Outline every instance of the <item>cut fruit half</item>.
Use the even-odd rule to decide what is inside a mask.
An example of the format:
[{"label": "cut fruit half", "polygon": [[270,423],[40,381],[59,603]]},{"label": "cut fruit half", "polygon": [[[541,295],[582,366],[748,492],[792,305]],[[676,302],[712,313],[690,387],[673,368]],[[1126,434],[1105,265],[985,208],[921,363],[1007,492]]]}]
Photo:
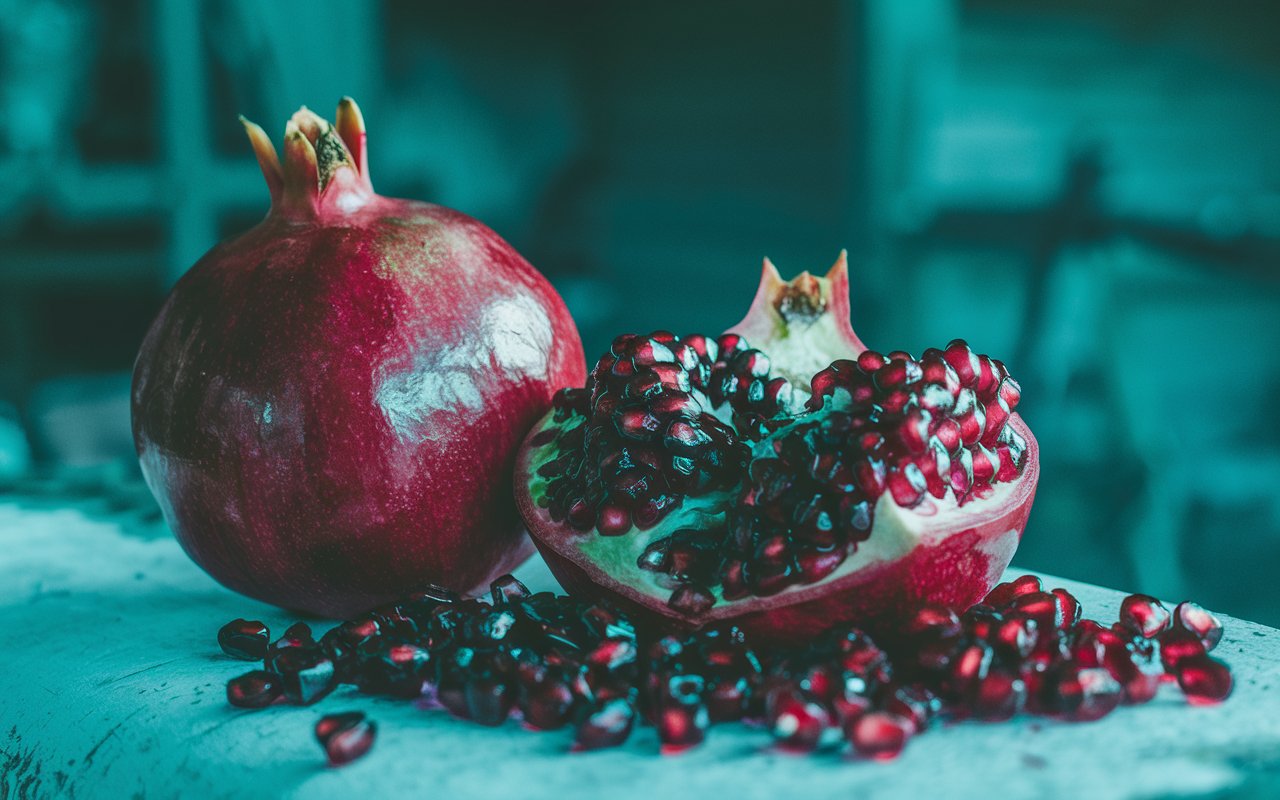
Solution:
[{"label": "cut fruit half", "polygon": [[801,641],[846,621],[876,630],[925,601],[966,608],[995,586],[1016,549],[1034,498],[1038,472],[1037,443],[1015,410],[1021,391],[1001,362],[975,353],[961,339],[915,358],[900,350],[883,355],[865,348],[849,325],[847,270],[844,253],[824,278],[804,273],[787,283],[767,260],[759,290],[745,319],[721,336],[620,335],[597,363],[585,386],[557,393],[554,409],[531,430],[516,460],[516,499],[534,540],[558,580],[572,593],[611,600],[646,621],[668,629],[731,622],[766,642]]}]

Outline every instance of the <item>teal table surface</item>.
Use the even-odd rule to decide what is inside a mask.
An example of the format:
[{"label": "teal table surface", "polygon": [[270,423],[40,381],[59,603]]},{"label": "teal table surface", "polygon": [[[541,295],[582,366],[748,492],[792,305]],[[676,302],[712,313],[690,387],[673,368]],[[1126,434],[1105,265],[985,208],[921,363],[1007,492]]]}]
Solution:
[{"label": "teal table surface", "polygon": [[[1226,636],[1216,651],[1235,671],[1236,693],[1220,707],[1189,708],[1175,687],[1167,686],[1145,707],[1123,708],[1098,723],[1072,724],[1027,717],[1001,724],[961,723],[940,726],[912,741],[903,756],[889,764],[858,761],[838,751],[803,757],[770,750],[765,732],[737,724],[713,727],[705,746],[678,756],[660,756],[654,730],[641,727],[625,746],[607,752],[569,753],[569,732],[527,732],[514,720],[495,730],[456,720],[443,711],[360,695],[346,686],[313,707],[239,711],[226,705],[224,683],[248,667],[221,654],[214,639],[218,626],[234,617],[258,618],[278,632],[291,620],[282,612],[222,589],[189,561],[159,522],[87,497],[72,501],[7,496],[0,504],[0,798],[380,798],[702,798],[1031,798],[1280,797],[1280,631],[1225,616]],[[321,714],[359,709],[379,723],[378,741],[368,756],[342,769],[328,768],[311,729]],[[1045,579],[1075,592],[1091,617],[1115,620],[1122,592],[1055,578]],[[549,573],[535,560],[519,573],[534,589],[555,588]]]}]

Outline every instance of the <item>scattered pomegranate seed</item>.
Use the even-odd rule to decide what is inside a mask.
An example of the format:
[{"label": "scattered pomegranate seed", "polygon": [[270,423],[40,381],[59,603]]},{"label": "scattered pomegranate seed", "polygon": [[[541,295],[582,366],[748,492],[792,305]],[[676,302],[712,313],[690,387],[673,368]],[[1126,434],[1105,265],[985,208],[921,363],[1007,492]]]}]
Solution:
[{"label": "scattered pomegranate seed", "polygon": [[1198,636],[1204,645],[1206,651],[1211,651],[1216,647],[1222,636],[1222,624],[1214,615],[1197,604],[1185,600],[1177,606],[1172,616],[1174,627],[1193,632]]},{"label": "scattered pomegranate seed", "polygon": [[1147,638],[1153,638],[1168,628],[1171,621],[1171,614],[1156,598],[1142,594],[1132,594],[1123,599],[1120,611],[1120,622],[1130,626]]},{"label": "scattered pomegranate seed", "polygon": [[1207,655],[1199,655],[1182,659],[1178,664],[1176,670],[1176,678],[1188,701],[1196,705],[1208,705],[1220,703],[1229,696],[1233,688],[1233,679],[1228,667],[1219,660]]},{"label": "scattered pomegranate seed", "polygon": [[[642,643],[628,618],[611,607],[529,590],[509,576],[495,581],[487,600],[465,599],[437,588],[338,625],[316,642],[308,625],[299,622],[263,649],[264,667],[227,682],[228,703],[238,708],[261,708],[281,701],[301,705],[319,701],[341,683],[354,684],[361,692],[408,699],[430,696],[459,718],[499,726],[517,709],[528,729],[551,730],[573,725],[573,750],[591,750],[623,744],[640,718],[656,728],[663,753],[678,753],[703,743],[712,724],[758,718],[780,749],[811,752],[843,736],[858,755],[877,760],[891,759],[937,718],[1001,721],[1025,712],[1075,722],[1098,720],[1121,706],[1151,701],[1163,681],[1177,681],[1190,705],[1225,701],[1234,686],[1228,666],[1206,653],[1222,636],[1221,622],[1199,606],[1183,602],[1171,613],[1148,595],[1131,595],[1122,603],[1121,619],[1110,627],[1083,617],[1079,602],[1066,590],[1046,591],[1033,575],[997,586],[981,603],[960,614],[942,606],[922,605],[882,647],[858,629],[833,629],[800,648],[756,654],[738,628],[714,629]],[[334,766],[359,758],[372,746],[377,727],[357,711],[324,716],[315,731]],[[645,558],[683,573],[699,570],[698,542],[673,536]],[[258,624],[236,619],[223,639],[258,638]]]},{"label": "scattered pomegranate seed", "polygon": [[269,642],[269,630],[262,622],[242,619],[235,619],[223,626],[219,631],[217,637],[221,649],[228,655],[241,660],[252,661],[262,660],[266,654]]},{"label": "scattered pomegranate seed", "polygon": [[376,724],[366,718],[362,712],[346,712],[324,716],[317,723],[315,727],[316,738],[324,749],[331,766],[342,766],[363,756],[372,748],[376,735]]},{"label": "scattered pomegranate seed", "polygon": [[858,754],[877,760],[890,760],[899,755],[911,736],[914,727],[912,722],[902,717],[885,712],[870,712],[859,717],[853,722],[848,731],[848,739]]}]

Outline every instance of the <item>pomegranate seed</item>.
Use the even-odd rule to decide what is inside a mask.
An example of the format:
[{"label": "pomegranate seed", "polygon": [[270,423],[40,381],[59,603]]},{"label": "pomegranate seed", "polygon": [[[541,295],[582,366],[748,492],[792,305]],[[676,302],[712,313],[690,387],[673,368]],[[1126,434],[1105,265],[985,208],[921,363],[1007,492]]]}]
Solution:
[{"label": "pomegranate seed", "polygon": [[668,606],[674,610],[686,616],[695,616],[703,614],[711,609],[715,603],[715,598],[707,588],[693,584],[684,584],[673,592],[668,601]]},{"label": "pomegranate seed", "polygon": [[491,597],[495,606],[509,605],[514,600],[530,596],[530,590],[521,582],[510,575],[505,575],[492,582],[490,588]]},{"label": "pomegranate seed", "polygon": [[1188,601],[1181,603],[1176,607],[1172,617],[1173,626],[1193,633],[1198,636],[1203,643],[1206,651],[1211,651],[1216,647],[1222,636],[1223,628],[1222,624],[1213,614],[1197,604]]},{"label": "pomegranate seed", "polygon": [[1052,592],[1057,602],[1058,608],[1063,621],[1060,627],[1067,629],[1071,629],[1080,618],[1083,609],[1077,598],[1065,589],[1056,587]]},{"label": "pomegranate seed", "polygon": [[940,698],[930,690],[922,686],[913,685],[896,687],[885,701],[883,711],[907,720],[911,723],[910,734],[915,735],[925,732],[932,720],[941,713],[942,705]]},{"label": "pomegranate seed", "polygon": [[1038,624],[1034,619],[1026,618],[1012,618],[1003,621],[992,631],[989,641],[995,646],[1003,649],[1004,653],[1016,660],[1020,660],[1030,655],[1035,649],[1039,638],[1038,633]]},{"label": "pomegranate seed", "polygon": [[877,760],[891,760],[900,754],[912,734],[913,726],[912,722],[899,716],[884,712],[869,712],[853,720],[846,733],[856,752],[863,756]]},{"label": "pomegranate seed", "polygon": [[957,654],[952,662],[950,679],[952,688],[959,695],[966,696],[979,684],[987,678],[994,656],[993,650],[987,643],[979,640],[966,647]]},{"label": "pomegranate seed", "polygon": [[702,697],[705,686],[704,678],[693,675],[677,675],[670,678],[660,692],[656,725],[664,753],[676,753],[701,743],[704,739],[709,722],[709,715]]},{"label": "pomegranate seed", "polygon": [[229,622],[218,631],[218,643],[225,654],[241,660],[252,661],[261,660],[265,657],[269,643],[269,630],[262,622],[236,619]]},{"label": "pomegranate seed", "polygon": [[545,683],[529,691],[519,704],[525,724],[538,730],[552,730],[562,727],[569,721],[576,698],[569,686],[562,682],[553,680]]},{"label": "pomegranate seed", "polygon": [[515,700],[513,691],[502,681],[492,678],[477,677],[466,682],[463,691],[463,697],[466,707],[468,718],[477,723],[489,726],[500,726],[508,717]]},{"label": "pomegranate seed", "polygon": [[1142,594],[1131,594],[1122,601],[1120,612],[1120,622],[1130,627],[1146,638],[1153,638],[1168,628],[1171,621],[1171,614],[1156,598]]},{"label": "pomegranate seed", "polygon": [[859,369],[868,374],[873,373],[890,363],[890,359],[883,355],[873,350],[866,350],[856,359],[856,364]]},{"label": "pomegranate seed", "polygon": [[635,719],[635,709],[630,701],[620,698],[613,698],[605,701],[584,718],[577,728],[575,734],[575,749],[588,751],[620,745],[628,739],[633,728]]},{"label": "pomegranate seed", "polygon": [[977,356],[968,346],[964,340],[957,339],[950,342],[943,352],[943,356],[950,365],[956,372],[962,384],[966,386],[974,385],[980,367]]},{"label": "pomegranate seed", "polygon": [[1008,608],[1009,613],[1023,616],[1035,620],[1040,630],[1062,630],[1065,626],[1066,618],[1058,597],[1050,592],[1038,591],[1016,597]]},{"label": "pomegranate seed", "polygon": [[1122,688],[1106,669],[1077,667],[1068,663],[1059,668],[1046,682],[1043,690],[1050,693],[1045,702],[1050,709],[1069,721],[1091,721],[1099,719],[1114,710],[1119,704],[1123,695]]},{"label": "pomegranate seed", "polygon": [[1020,596],[1043,591],[1040,578],[1030,575],[1023,575],[1013,581],[999,584],[989,592],[983,602],[988,605],[998,610],[1006,609]]},{"label": "pomegranate seed", "polygon": [[1180,663],[1185,659],[1193,659],[1206,655],[1207,650],[1202,640],[1193,632],[1176,627],[1162,633],[1157,637],[1161,662],[1166,672],[1176,675]]},{"label": "pomegranate seed", "polygon": [[272,704],[282,696],[282,689],[279,676],[262,670],[255,670],[228,681],[226,693],[229,704],[237,707],[254,709],[265,707]]},{"label": "pomegranate seed", "polygon": [[1231,694],[1233,687],[1233,679],[1229,668],[1219,660],[1207,655],[1198,655],[1181,659],[1178,663],[1175,672],[1177,680],[1189,702],[1196,705],[1209,705],[1222,702]]},{"label": "pomegranate seed", "polygon": [[789,690],[771,693],[768,699],[769,707],[770,729],[775,740],[781,747],[797,751],[812,751],[818,747],[825,733],[835,723],[830,714],[823,706],[811,699]]},{"label": "pomegranate seed", "polygon": [[366,718],[362,712],[346,712],[324,716],[315,725],[315,736],[326,752],[330,765],[339,766],[349,763],[365,755],[371,748],[376,737],[376,724]]},{"label": "pomegranate seed", "polygon": [[631,529],[632,523],[630,515],[626,510],[614,505],[605,505],[599,509],[597,516],[597,529],[600,534],[607,536],[621,535]]},{"label": "pomegranate seed", "polygon": [[979,681],[968,704],[968,710],[977,718],[990,721],[997,721],[1010,719],[1020,710],[1025,700],[1026,692],[1025,684],[1021,678],[1001,670],[994,670]]}]

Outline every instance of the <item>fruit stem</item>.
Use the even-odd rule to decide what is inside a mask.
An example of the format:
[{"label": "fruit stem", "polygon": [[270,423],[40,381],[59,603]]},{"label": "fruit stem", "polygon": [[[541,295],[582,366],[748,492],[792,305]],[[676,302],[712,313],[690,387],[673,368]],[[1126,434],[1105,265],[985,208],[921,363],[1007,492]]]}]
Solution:
[{"label": "fruit stem", "polygon": [[304,107],[300,108],[286,124],[283,165],[268,137],[260,126],[240,116],[268,186],[273,210],[295,220],[313,219],[323,212],[322,206],[335,208],[341,214],[361,208],[374,193],[367,172],[367,153],[365,125],[359,108],[351,98],[345,96],[338,105],[335,126]]}]

